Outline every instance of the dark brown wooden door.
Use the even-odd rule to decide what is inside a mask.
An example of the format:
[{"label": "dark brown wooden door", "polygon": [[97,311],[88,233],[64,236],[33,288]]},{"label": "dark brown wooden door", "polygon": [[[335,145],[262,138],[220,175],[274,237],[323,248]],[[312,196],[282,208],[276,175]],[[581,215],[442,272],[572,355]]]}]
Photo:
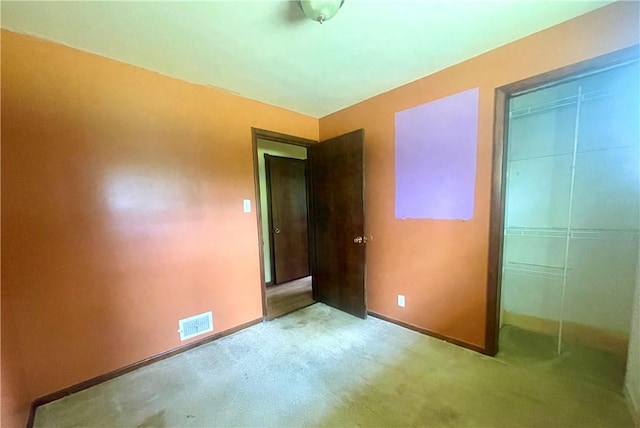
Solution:
[{"label": "dark brown wooden door", "polygon": [[314,299],[361,318],[366,318],[365,273],[365,242],[356,242],[364,238],[364,195],[363,130],[359,130],[310,146],[309,153],[311,179],[313,262],[313,277]]},{"label": "dark brown wooden door", "polygon": [[273,282],[279,284],[310,275],[309,250],[308,214],[306,167],[306,161],[295,159],[265,155],[266,172],[267,176],[270,234],[271,259]]}]

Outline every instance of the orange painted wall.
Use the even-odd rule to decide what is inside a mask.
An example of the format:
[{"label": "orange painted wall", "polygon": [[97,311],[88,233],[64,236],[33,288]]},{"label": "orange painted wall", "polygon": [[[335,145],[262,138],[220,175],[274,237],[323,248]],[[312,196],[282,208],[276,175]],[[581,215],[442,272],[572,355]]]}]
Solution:
[{"label": "orange painted wall", "polygon": [[[640,41],[638,2],[618,2],[525,38],[320,119],[321,141],[357,128],[365,128],[366,209],[367,231],[375,238],[367,247],[367,285],[368,305],[370,310],[479,347],[484,347],[485,328],[488,246],[494,112],[494,91],[497,87],[636,44]],[[394,113],[476,87],[480,88],[477,168],[474,217],[471,221],[399,220],[394,219]],[[398,308],[396,302],[397,293],[406,295],[406,308]]]},{"label": "orange painted wall", "polygon": [[178,319],[213,310],[216,333],[262,316],[256,212],[243,214],[243,198],[254,200],[254,189],[251,126],[318,140],[317,119],[186,82],[59,45],[2,30],[2,326],[8,304],[14,315],[14,329],[2,331],[4,371],[6,345],[23,367],[8,367],[7,371],[24,371],[24,385],[12,395],[29,400],[182,345],[176,332]]}]

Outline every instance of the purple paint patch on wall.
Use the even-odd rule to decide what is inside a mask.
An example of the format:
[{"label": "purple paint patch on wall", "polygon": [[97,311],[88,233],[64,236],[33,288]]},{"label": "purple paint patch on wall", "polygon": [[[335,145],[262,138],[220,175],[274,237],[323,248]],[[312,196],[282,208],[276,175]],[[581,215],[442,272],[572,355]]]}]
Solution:
[{"label": "purple paint patch on wall", "polygon": [[395,173],[396,177],[395,218],[466,220],[473,218],[476,164],[479,89],[475,88],[400,112],[395,114]]}]

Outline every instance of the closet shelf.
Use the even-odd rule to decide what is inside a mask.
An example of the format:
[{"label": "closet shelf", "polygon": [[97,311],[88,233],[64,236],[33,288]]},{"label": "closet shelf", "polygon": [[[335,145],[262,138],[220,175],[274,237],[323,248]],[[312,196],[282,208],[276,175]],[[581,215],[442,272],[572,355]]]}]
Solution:
[{"label": "closet shelf", "polygon": [[[574,153],[568,147],[567,151],[553,153],[547,154],[543,154],[532,156],[511,158],[507,161],[510,163],[532,160],[547,158],[551,158],[561,156],[570,156]],[[623,149],[637,148],[637,144],[629,143],[631,144],[602,147],[583,150],[577,150],[576,154],[582,154],[598,152],[608,152]]]},{"label": "closet shelf", "polygon": [[[578,239],[614,240],[620,241],[632,241],[640,238],[640,229],[597,229],[573,228],[571,231],[571,239]],[[506,227],[505,228],[505,236],[537,237],[560,238],[566,238],[568,229],[564,228]]]},{"label": "closet shelf", "polygon": [[518,262],[508,261],[503,265],[503,271],[529,276],[548,279],[556,279],[561,280],[564,275],[564,267],[560,266],[542,265]]}]

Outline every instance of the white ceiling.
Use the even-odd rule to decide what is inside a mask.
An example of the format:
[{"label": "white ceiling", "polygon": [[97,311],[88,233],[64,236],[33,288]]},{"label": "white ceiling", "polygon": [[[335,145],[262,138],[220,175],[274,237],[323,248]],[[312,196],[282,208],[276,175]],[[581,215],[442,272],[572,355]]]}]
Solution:
[{"label": "white ceiling", "polygon": [[474,1],[444,0],[347,0],[335,17],[321,25],[305,18],[297,3],[290,1],[234,1],[184,2],[49,1],[43,2],[1,2],[1,24],[3,28],[30,34],[195,83],[217,87],[242,96],[316,117],[321,117],[376,95],[604,5],[611,1],[527,0]]}]

